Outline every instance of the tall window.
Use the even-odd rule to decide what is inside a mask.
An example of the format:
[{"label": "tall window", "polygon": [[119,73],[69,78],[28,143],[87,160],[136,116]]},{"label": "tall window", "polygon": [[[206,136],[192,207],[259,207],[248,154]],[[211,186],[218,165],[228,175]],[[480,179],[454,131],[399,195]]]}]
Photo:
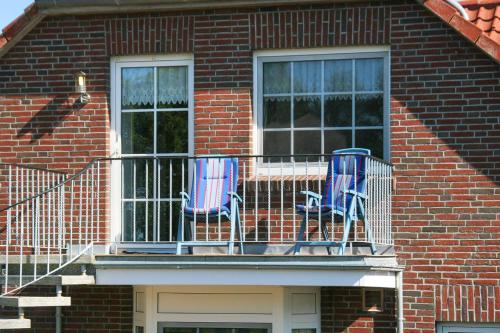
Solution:
[{"label": "tall window", "polygon": [[179,193],[182,189],[181,179],[182,161],[173,159],[151,159],[155,157],[188,156],[190,141],[190,113],[191,103],[189,91],[189,64],[184,61],[162,61],[158,62],[146,62],[118,63],[116,69],[116,83],[121,89],[117,89],[120,133],[121,141],[120,149],[122,157],[128,157],[121,163],[121,193],[122,241],[171,241],[176,232],[172,221],[176,221],[180,203]]},{"label": "tall window", "polygon": [[311,154],[327,154],[336,149],[354,147],[369,148],[376,157],[384,158],[384,143],[388,138],[388,132],[385,127],[386,119],[386,89],[385,54],[338,55],[324,56],[258,57],[260,79],[259,84],[259,123],[262,153],[266,155]]}]

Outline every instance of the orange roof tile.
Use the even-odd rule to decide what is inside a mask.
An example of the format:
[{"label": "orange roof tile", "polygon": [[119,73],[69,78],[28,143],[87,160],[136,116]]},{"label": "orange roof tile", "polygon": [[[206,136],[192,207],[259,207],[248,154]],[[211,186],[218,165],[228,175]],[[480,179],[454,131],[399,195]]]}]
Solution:
[{"label": "orange roof tile", "polygon": [[491,38],[498,43],[500,43],[500,0],[469,0],[460,2],[469,16],[469,20],[482,30],[486,34]]},{"label": "orange roof tile", "polygon": [[461,34],[468,39],[498,62],[500,62],[500,0],[463,0],[459,3],[464,7],[469,19],[464,18],[455,7],[451,5],[445,0],[418,0],[428,9],[438,16]]}]

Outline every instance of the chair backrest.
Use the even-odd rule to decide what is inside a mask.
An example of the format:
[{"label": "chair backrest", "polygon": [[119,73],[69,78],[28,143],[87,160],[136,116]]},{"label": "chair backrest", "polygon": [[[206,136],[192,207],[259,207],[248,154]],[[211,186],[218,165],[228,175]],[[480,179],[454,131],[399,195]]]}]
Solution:
[{"label": "chair backrest", "polygon": [[189,207],[200,209],[206,209],[224,207],[230,209],[231,199],[229,192],[236,192],[238,180],[238,158],[214,157],[196,159],[194,165],[192,185],[190,195]]},{"label": "chair backrest", "polygon": [[332,206],[334,209],[345,212],[349,211],[352,201],[352,195],[348,195],[344,196],[344,191],[348,190],[357,192],[362,194],[366,194],[366,162],[367,158],[371,153],[370,149],[354,148],[349,149],[344,149],[333,151],[329,162],[327,175],[322,202],[322,205]]}]

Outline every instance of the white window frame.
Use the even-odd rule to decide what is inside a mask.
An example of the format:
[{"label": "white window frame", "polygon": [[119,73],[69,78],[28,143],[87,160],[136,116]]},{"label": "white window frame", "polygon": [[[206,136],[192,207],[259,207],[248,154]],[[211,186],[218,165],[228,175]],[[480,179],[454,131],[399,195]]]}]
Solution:
[{"label": "white window frame", "polygon": [[[193,54],[176,54],[178,55],[158,56],[155,55],[151,56],[111,57],[111,117],[110,144],[111,152],[110,157],[116,157],[133,156],[137,157],[146,156],[186,156],[193,155],[194,151],[194,60]],[[135,154],[123,155],[121,151],[121,69],[129,67],[161,67],[164,66],[187,66],[188,70],[188,153]],[[115,242],[121,242],[122,225],[121,170],[120,163],[112,163],[111,168],[111,239]],[[156,148],[156,132],[155,130],[154,140],[154,144]],[[151,112],[157,113],[155,105]],[[156,88],[156,75],[155,77],[155,90]]]},{"label": "white window frame", "polygon": [[496,333],[500,331],[500,324],[485,324],[463,323],[437,323],[437,329],[436,333],[456,333],[454,332],[461,333],[459,332],[468,333]]},{"label": "white window frame", "polygon": [[[390,51],[390,47],[386,46],[378,46],[374,47],[353,47],[287,50],[280,50],[260,51],[254,52],[253,64],[254,68],[254,100],[253,131],[254,135],[253,150],[255,155],[263,155],[263,91],[262,87],[263,81],[263,63],[268,62],[291,61],[324,60],[344,60],[374,58],[383,58],[384,64],[383,111],[383,125],[379,126],[383,131],[384,135],[383,144],[384,160],[390,160]],[[263,175],[271,174],[276,175],[280,168],[280,163],[270,163],[270,169],[267,163],[261,163],[257,169],[258,174]],[[300,174],[305,173],[304,163],[296,162],[294,166],[295,170],[295,174]],[[291,163],[284,163],[285,170],[292,173],[292,168]],[[317,128],[324,129],[324,124]],[[369,128],[378,129],[374,125]],[[356,128],[354,123],[351,128]],[[354,113],[354,104],[353,102],[353,115]],[[322,166],[325,170],[327,166]]]}]

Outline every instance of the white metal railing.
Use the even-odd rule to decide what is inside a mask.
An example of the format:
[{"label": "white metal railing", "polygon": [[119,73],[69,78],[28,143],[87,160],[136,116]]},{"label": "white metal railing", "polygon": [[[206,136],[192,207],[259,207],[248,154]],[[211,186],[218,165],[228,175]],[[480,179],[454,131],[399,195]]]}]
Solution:
[{"label": "white metal railing", "polygon": [[[190,218],[181,207],[187,202],[180,193],[189,193],[193,185],[196,189],[196,157],[126,157],[95,160],[74,176],[65,179],[47,174],[37,178],[37,172],[16,171],[11,166],[7,174],[25,176],[10,178],[16,185],[8,186],[7,207],[0,209],[0,255],[2,295],[9,294],[52,274],[92,250],[96,243],[109,244],[115,242],[128,244],[139,243],[147,245],[176,244],[187,241],[185,233],[178,230]],[[238,199],[231,205],[238,206],[242,235],[236,241],[246,244],[283,245],[311,242],[324,242],[325,229],[331,241],[338,241],[345,235],[346,214],[322,214],[314,216],[314,210],[310,209],[311,195],[305,193],[316,192],[320,197],[324,194],[329,155],[257,156],[237,156],[238,180],[235,193],[230,195]],[[391,215],[392,168],[390,164],[372,157],[366,157],[365,167],[366,187],[364,198],[358,196],[362,206],[354,206],[353,216],[359,217],[358,209],[365,209],[364,217],[355,218],[347,236],[350,244],[356,242],[380,245],[393,245]],[[220,211],[215,215],[195,213],[196,224],[192,224],[191,241],[215,245],[230,238],[230,221]],[[109,202],[119,200],[120,232],[111,239],[108,230],[112,224],[107,209]],[[110,172],[117,166],[120,190],[117,198],[110,198]],[[342,202],[347,206],[349,192],[343,183]],[[304,216],[306,221],[304,237],[299,239],[299,232]],[[300,214],[297,204],[305,204],[308,208]],[[350,211],[345,205],[336,210]],[[226,157],[218,155],[210,158],[221,159]]]},{"label": "white metal railing", "polygon": [[63,181],[66,177],[65,173],[25,165],[0,163],[0,209],[4,208],[33,196],[46,190]]},{"label": "white metal railing", "polygon": [[0,257],[2,289],[0,293],[3,296],[14,292],[47,276],[52,274],[91,250],[95,241],[100,239],[100,234],[102,202],[99,189],[103,189],[104,184],[100,182],[107,169],[105,161],[93,161],[79,173],[66,179],[55,173],[46,172],[40,173],[19,167],[8,167],[10,177],[7,196],[9,202],[6,208],[0,209]]},{"label": "white metal railing", "polygon": [[[238,180],[237,193],[241,200],[239,204],[240,217],[244,243],[261,243],[269,245],[292,244],[299,242],[324,242],[323,226],[326,226],[331,239],[340,240],[344,232],[346,217],[338,214],[320,215],[315,218],[312,212],[307,211],[305,239],[298,240],[299,229],[303,216],[297,212],[297,205],[307,201],[302,191],[314,191],[323,196],[328,164],[328,156],[315,155],[275,156],[233,156],[238,158]],[[179,219],[184,226],[184,221],[193,217],[186,217],[181,207],[183,202],[182,192],[189,193],[196,179],[191,176],[197,172],[193,157],[127,157],[120,159],[113,159],[112,163],[119,164],[121,193],[121,227],[120,242],[130,244],[139,243],[148,244],[175,243],[186,240],[184,234],[178,239]],[[366,160],[366,200],[362,201],[366,212],[364,219],[354,220],[349,237],[349,243],[362,242],[386,245],[393,245],[391,219],[392,165],[369,155]],[[229,219],[219,213],[216,217],[200,213],[195,218],[199,222],[191,225],[191,241],[215,243],[229,239]],[[230,156],[215,156],[212,158],[222,158]]]}]

